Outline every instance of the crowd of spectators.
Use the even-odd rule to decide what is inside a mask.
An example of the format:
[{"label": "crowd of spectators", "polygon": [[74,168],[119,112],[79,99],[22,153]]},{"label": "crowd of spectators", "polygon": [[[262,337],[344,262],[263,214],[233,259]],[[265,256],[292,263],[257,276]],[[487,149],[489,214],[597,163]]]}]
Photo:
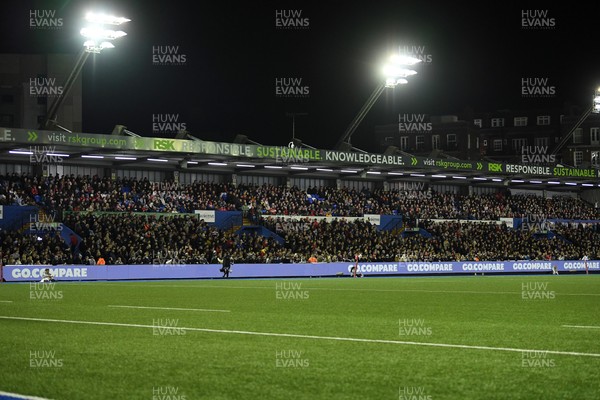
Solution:
[{"label": "crowd of spectators", "polygon": [[557,224],[552,230],[569,241],[577,244],[580,251],[565,255],[561,255],[566,259],[581,259],[581,257],[577,257],[582,254],[587,255],[592,259],[596,259],[600,258],[600,231],[593,225],[584,226],[581,224],[575,224],[566,223],[562,224]]},{"label": "crowd of spectators", "polygon": [[284,243],[256,234],[236,234],[232,231],[220,230],[195,217],[179,215],[110,214],[72,213],[65,218],[65,224],[76,232],[82,240],[71,246],[61,239],[57,231],[41,236],[23,234],[16,232],[0,232],[0,260],[4,264],[98,264],[100,259],[108,265],[137,264],[169,265],[195,263],[214,263],[227,252],[236,263],[274,263],[305,262],[312,258],[321,262],[352,261],[357,253],[365,261],[465,261],[580,259],[585,255],[591,258],[600,258],[600,234],[595,225],[562,225],[554,227],[551,232],[538,233],[528,230],[512,229],[503,224],[488,222],[464,223],[449,221],[438,223],[423,221],[419,224],[422,231],[378,230],[376,226],[360,219],[352,221],[337,219],[330,221],[307,217],[297,220],[284,220],[280,218],[268,218],[264,220],[265,226],[283,238]]},{"label": "crowd of spectators", "polygon": [[[37,177],[13,174],[0,177],[0,205],[39,205],[50,211],[65,211],[62,221],[82,239],[75,244],[65,243],[55,231],[41,237],[14,232],[0,232],[0,259],[3,264],[61,264],[78,263],[97,264],[99,259],[108,264],[157,264],[214,263],[223,253],[229,253],[236,262],[258,263],[305,262],[310,259],[322,261],[351,261],[358,252],[366,261],[444,261],[532,259],[578,259],[584,256],[600,258],[599,233],[591,226],[562,224],[553,228],[554,234],[536,235],[529,231],[516,230],[496,223],[429,222],[434,219],[461,219],[495,221],[502,217],[525,218],[535,215],[548,219],[600,219],[598,210],[582,200],[568,197],[545,198],[531,195],[512,195],[507,191],[481,195],[463,195],[425,190],[421,191],[318,188],[303,190],[296,187],[196,182],[185,186],[169,181],[154,183],[146,179],[61,176]],[[240,210],[281,237],[283,242],[256,234],[237,234],[232,231],[221,230],[194,217],[179,214],[200,210]],[[426,236],[410,231],[381,231],[363,219],[323,221],[312,218],[318,216],[340,216],[359,217],[365,214],[401,214],[406,226],[419,226],[427,232]],[[272,215],[303,216],[300,220],[275,219]]]},{"label": "crowd of spectators", "polygon": [[35,201],[32,195],[30,180],[33,179],[26,175],[10,174],[7,175],[0,175],[0,205],[34,205]]},{"label": "crowd of spectators", "polygon": [[73,259],[69,247],[56,232],[50,232],[42,237],[35,235],[26,235],[19,232],[14,232],[0,231],[0,265],[17,264],[50,264],[54,265],[65,264],[73,264]]},{"label": "crowd of spectators", "polygon": [[73,252],[73,258],[83,260],[104,258],[107,264],[159,264],[216,263],[217,258],[227,253],[240,262],[257,263],[265,262],[279,245],[275,240],[255,234],[246,234],[238,235],[231,231],[224,231],[210,225],[198,218],[180,215],[173,216],[167,215],[163,216],[136,214],[112,214],[96,215],[85,213],[70,213],[65,219],[65,224],[75,231],[82,239],[77,251]]},{"label": "crowd of spectators", "polygon": [[526,229],[513,229],[505,225],[490,222],[472,223],[464,223],[449,221],[437,223],[422,221],[419,225],[424,231],[380,231],[368,222],[357,220],[350,222],[342,220],[330,222],[308,218],[297,220],[285,220],[281,218],[270,218],[265,221],[266,226],[283,237],[289,249],[300,254],[315,254],[321,261],[351,261],[355,254],[360,254],[365,261],[453,261],[476,260],[485,261],[510,260],[580,259],[583,255],[600,256],[600,247],[597,243],[600,235],[591,225],[587,227],[564,227],[559,230],[557,235],[536,232]]},{"label": "crowd of spectators", "polygon": [[233,185],[229,183],[196,182],[189,184],[179,184],[172,181],[151,182],[147,179],[125,178],[114,179],[85,176],[63,176],[35,177],[14,174],[0,177],[0,204],[39,204],[51,210],[70,211],[96,211],[192,213],[196,210],[242,210],[256,220],[265,215],[344,216],[360,216],[367,214],[402,215],[408,222],[420,219],[453,219],[496,220],[502,217],[524,217],[534,214],[542,215],[546,218],[577,219],[600,219],[600,210],[582,200],[565,196],[548,198],[532,195],[511,195],[509,191],[500,191],[493,194],[466,195],[451,193],[438,193],[432,190],[402,190],[364,189],[360,190],[345,188],[315,187],[304,190],[294,187],[268,185]]}]

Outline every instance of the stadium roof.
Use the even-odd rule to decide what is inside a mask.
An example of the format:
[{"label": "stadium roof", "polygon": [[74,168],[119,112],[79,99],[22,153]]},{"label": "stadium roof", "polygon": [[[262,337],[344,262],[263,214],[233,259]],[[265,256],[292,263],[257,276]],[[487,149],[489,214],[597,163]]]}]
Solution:
[{"label": "stadium roof", "polygon": [[386,180],[422,180],[438,183],[543,187],[555,189],[564,188],[572,190],[576,187],[581,189],[600,186],[600,173],[597,169],[565,167],[561,165],[547,166],[541,165],[496,163],[490,161],[416,157],[393,148],[382,154],[369,153],[353,148],[346,151],[318,149],[298,143],[287,146],[276,146],[262,145],[251,141],[240,134],[233,143],[204,141],[184,132],[174,138],[142,137],[122,129],[115,129],[112,135],[54,131],[0,128],[0,161],[10,163],[60,163],[115,168],[136,168],[162,170],[182,170],[203,172],[323,177],[328,178],[357,178],[375,181]]}]

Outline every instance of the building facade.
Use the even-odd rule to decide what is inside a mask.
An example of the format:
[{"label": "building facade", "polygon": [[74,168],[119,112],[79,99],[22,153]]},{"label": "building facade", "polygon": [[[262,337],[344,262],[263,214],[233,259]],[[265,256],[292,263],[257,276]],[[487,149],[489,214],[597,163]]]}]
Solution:
[{"label": "building facade", "polygon": [[586,110],[579,107],[566,107],[562,109],[510,110],[500,110],[483,113],[467,113],[460,115],[433,116],[400,114],[398,124],[375,126],[375,132],[381,153],[392,148],[417,156],[446,157],[469,160],[477,159],[509,163],[554,165],[562,163],[567,166],[578,167],[600,167],[600,114],[591,114],[582,120],[578,129],[573,129],[580,121]]},{"label": "building facade", "polygon": [[[76,56],[67,54],[0,54],[0,126],[14,128],[36,129],[45,120],[47,112],[54,100],[63,94],[63,86],[71,72],[76,60]],[[67,94],[62,105],[58,111],[57,118],[58,124],[72,131],[82,131],[82,81],[80,75]]]}]

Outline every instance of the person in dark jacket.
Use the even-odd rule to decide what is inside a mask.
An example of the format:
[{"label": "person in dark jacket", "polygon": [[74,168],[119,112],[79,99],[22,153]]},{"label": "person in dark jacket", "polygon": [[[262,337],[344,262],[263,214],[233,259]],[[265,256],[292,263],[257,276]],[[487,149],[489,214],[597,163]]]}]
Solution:
[{"label": "person in dark jacket", "polygon": [[231,271],[232,260],[229,254],[225,254],[223,258],[218,260],[222,265],[222,266],[220,270],[223,274],[223,278],[228,278]]}]

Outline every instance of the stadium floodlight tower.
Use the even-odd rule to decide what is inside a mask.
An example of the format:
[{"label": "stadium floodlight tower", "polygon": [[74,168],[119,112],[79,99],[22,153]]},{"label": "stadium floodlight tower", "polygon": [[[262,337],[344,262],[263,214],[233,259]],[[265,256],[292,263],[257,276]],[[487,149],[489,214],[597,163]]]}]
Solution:
[{"label": "stadium floodlight tower", "polygon": [[346,130],[343,135],[338,141],[335,147],[337,149],[352,148],[351,141],[352,135],[369,111],[386,88],[394,88],[398,85],[408,84],[407,78],[418,73],[414,70],[407,68],[422,62],[418,58],[400,54],[395,54],[390,56],[388,63],[382,69],[385,80],[377,86]]},{"label": "stadium floodlight tower", "polygon": [[596,89],[593,100],[593,110],[592,112],[597,114],[600,113],[600,87]]},{"label": "stadium floodlight tower", "polygon": [[57,124],[56,117],[58,112],[66,97],[80,73],[90,54],[98,54],[105,49],[115,48],[113,41],[119,38],[127,35],[124,31],[111,29],[111,27],[120,25],[131,20],[127,18],[114,16],[100,13],[89,12],[84,16],[88,24],[80,30],[80,34],[86,39],[78,56],[75,64],[67,80],[63,86],[63,92],[55,100],[49,108],[44,122],[40,128],[43,129],[50,129],[57,127],[69,131]]},{"label": "stadium floodlight tower", "polygon": [[386,78],[385,87],[388,88],[394,88],[399,84],[407,84],[408,82],[407,77],[418,74],[417,72],[411,69],[406,68],[406,66],[412,66],[422,61],[420,59],[404,55],[392,55],[388,64],[383,67],[383,72]]},{"label": "stadium floodlight tower", "polygon": [[99,53],[105,49],[114,48],[112,41],[126,35],[125,31],[108,29],[106,25],[117,26],[130,21],[130,19],[103,14],[90,12],[86,14],[85,18],[89,25],[81,29],[80,34],[87,39],[83,44],[85,52],[90,53]]},{"label": "stadium floodlight tower", "polygon": [[554,155],[558,154],[562,149],[570,140],[576,130],[579,128],[589,115],[593,113],[598,114],[600,113],[600,86],[595,91],[592,100],[592,104],[587,108],[567,134],[563,136],[561,140],[555,147],[551,154]]}]

